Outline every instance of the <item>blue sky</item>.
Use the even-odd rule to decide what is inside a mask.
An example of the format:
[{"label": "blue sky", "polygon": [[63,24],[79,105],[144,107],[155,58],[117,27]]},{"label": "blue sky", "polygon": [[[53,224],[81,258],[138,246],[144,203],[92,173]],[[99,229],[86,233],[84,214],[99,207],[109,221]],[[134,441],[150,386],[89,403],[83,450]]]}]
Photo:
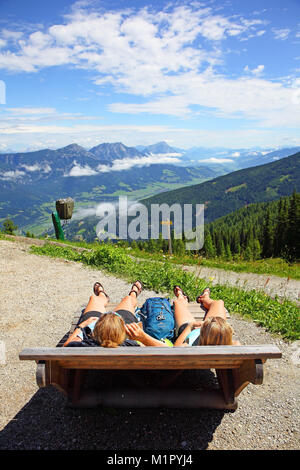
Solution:
[{"label": "blue sky", "polygon": [[153,143],[164,140],[175,147],[188,148],[196,146],[238,148],[274,148],[300,145],[300,2],[296,0],[246,0],[178,1],[81,1],[53,0],[49,2],[30,0],[0,0],[0,152],[36,150],[42,148],[57,148],[75,142],[87,148],[103,142],[121,142],[130,146]]}]

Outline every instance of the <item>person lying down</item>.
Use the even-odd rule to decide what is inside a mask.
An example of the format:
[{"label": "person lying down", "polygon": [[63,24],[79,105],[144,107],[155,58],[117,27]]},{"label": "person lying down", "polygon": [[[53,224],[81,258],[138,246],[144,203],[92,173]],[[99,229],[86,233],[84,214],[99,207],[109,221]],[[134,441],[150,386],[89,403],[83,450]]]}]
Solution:
[{"label": "person lying down", "polygon": [[210,289],[206,289],[197,297],[197,301],[206,309],[205,321],[196,321],[188,309],[189,300],[179,286],[174,286],[174,293],[176,297],[174,301],[174,315],[178,333],[174,337],[172,343],[154,338],[144,331],[135,315],[137,299],[143,288],[141,281],[135,281],[128,295],[124,297],[115,310],[106,312],[106,307],[109,302],[109,297],[100,282],[94,284],[94,294],[91,296],[77,327],[64,344],[65,347],[89,347],[98,346],[112,348],[123,346],[136,346],[140,347],[147,346],[162,347],[175,346],[182,347],[213,344],[239,345],[240,343],[232,340],[233,331],[226,319],[226,312],[223,301],[210,299]]},{"label": "person lying down", "polygon": [[134,313],[137,305],[137,297],[141,292],[143,287],[141,281],[136,281],[132,286],[131,290],[127,296],[125,296],[113,312],[106,312],[106,307],[109,301],[109,297],[99,282],[95,283],[94,288],[94,293],[90,298],[87,306],[84,311],[83,315],[80,322],[64,344],[66,347],[99,346],[113,348],[120,346],[135,346],[139,347],[148,346],[154,346],[167,347],[167,344],[152,337],[143,331]]}]

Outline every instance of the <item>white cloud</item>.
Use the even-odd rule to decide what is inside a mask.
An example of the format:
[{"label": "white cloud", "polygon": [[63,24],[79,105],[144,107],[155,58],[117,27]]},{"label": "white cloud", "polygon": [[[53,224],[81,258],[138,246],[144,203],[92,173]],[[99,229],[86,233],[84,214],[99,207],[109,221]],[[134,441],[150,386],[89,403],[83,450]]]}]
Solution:
[{"label": "white cloud", "polygon": [[51,170],[51,166],[48,164],[42,164],[26,165],[24,164],[20,166],[26,170],[26,171],[31,172],[36,172],[38,171],[44,173],[49,173]]},{"label": "white cloud", "polygon": [[176,163],[180,163],[180,158],[179,158],[173,154],[152,154],[142,157],[138,157],[119,159],[114,160],[112,166],[110,167],[110,171],[120,171],[129,169],[133,167],[137,167],[148,166],[154,164],[166,164],[170,163],[172,164]]},{"label": "white cloud", "polygon": [[282,40],[286,40],[288,37],[291,31],[290,29],[286,28],[279,29],[273,28],[272,29],[275,39]]},{"label": "white cloud", "polygon": [[76,162],[74,162],[74,166],[71,169],[69,173],[64,175],[65,177],[69,176],[74,177],[87,176],[96,175],[97,173],[98,172],[87,165],[83,166],[82,166]]},{"label": "white cloud", "polygon": [[2,38],[4,38],[6,40],[11,40],[15,41],[20,39],[23,35],[24,34],[20,31],[16,31],[8,30],[4,28],[1,32]]},{"label": "white cloud", "polygon": [[[254,76],[231,79],[212,73],[199,75],[191,73],[180,77],[173,77],[172,86],[174,90],[174,95],[157,99],[140,104],[132,103],[112,104],[109,109],[115,112],[132,113],[145,112],[178,116],[187,116],[195,114],[195,106],[199,106],[199,113],[204,108],[206,115],[210,114],[214,116],[239,119],[244,118],[258,121],[258,125],[277,126],[283,125],[288,126],[299,126],[300,120],[300,108],[296,99],[299,87],[296,80],[287,84],[271,81]],[[258,67],[257,72],[261,71],[263,67]]]},{"label": "white cloud", "polygon": [[[211,8],[198,3],[173,7],[168,6],[159,12],[146,8],[137,10],[103,11],[88,10],[86,2],[77,2],[61,24],[55,24],[44,30],[40,29],[28,34],[16,32],[14,39],[19,38],[16,49],[11,50],[0,49],[0,68],[12,71],[36,72],[42,68],[62,64],[94,71],[93,82],[102,87],[113,86],[116,91],[148,98],[144,103],[117,102],[109,104],[109,110],[116,113],[146,113],[190,117],[205,108],[205,112],[214,116],[256,119],[263,123],[272,123],[272,115],[283,114],[285,122],[299,123],[299,110],[291,94],[296,92],[292,84],[267,80],[257,80],[265,70],[262,64],[251,70],[247,65],[244,70],[251,76],[233,79],[217,73],[215,67],[224,62],[224,56],[220,43],[227,38],[247,39],[266,33],[261,28],[264,22],[258,19],[251,20],[238,16],[230,17],[219,14]],[[20,125],[13,130],[6,126],[5,132],[25,132],[28,127]],[[276,37],[287,35],[289,30],[273,30]],[[13,37],[13,32],[5,30],[2,34],[2,40]],[[47,126],[40,130],[37,125],[31,132],[47,132]],[[21,113],[20,120],[26,111],[29,118],[30,109]],[[75,128],[70,128],[67,132],[71,134]],[[36,115],[33,109],[31,119]],[[50,117],[53,110],[48,109]],[[193,106],[201,108],[195,110]]]},{"label": "white cloud", "polygon": [[252,74],[256,76],[258,76],[262,74],[264,70],[265,66],[263,65],[259,65],[255,68],[251,70],[248,65],[246,67],[245,65],[244,71],[248,73]]},{"label": "white cloud", "polygon": [[82,176],[89,176],[104,173],[119,171],[124,171],[134,167],[140,167],[147,166],[155,164],[173,164],[180,163],[180,159],[179,157],[183,154],[167,153],[165,154],[152,154],[141,157],[139,156],[127,158],[113,160],[112,165],[101,164],[97,165],[96,169],[91,168],[87,165],[83,167],[75,161],[73,166],[69,173],[64,175],[65,176],[77,177]]},{"label": "white cloud", "polygon": [[219,164],[226,163],[230,163],[234,162],[234,160],[225,158],[218,158],[212,157],[208,159],[204,159],[198,162],[201,163],[210,163]]},{"label": "white cloud", "polygon": [[55,114],[56,110],[53,108],[42,108],[38,107],[30,108],[23,107],[21,108],[6,108],[6,111],[15,115],[34,115],[51,114]]},{"label": "white cloud", "polygon": [[0,179],[8,181],[14,181],[24,176],[25,174],[25,172],[18,170],[14,170],[16,171],[7,171],[2,173],[2,175],[0,172]]},{"label": "white cloud", "polygon": [[[51,126],[24,126],[20,129],[11,128],[5,131],[1,130],[0,137],[0,146],[14,152],[21,152],[46,148],[60,148],[75,142],[86,148],[90,148],[101,142],[116,142],[116,137],[127,146],[148,145],[164,140],[171,142],[178,147],[188,149],[192,146],[213,147],[217,145],[227,148],[236,149],[258,146],[265,148],[300,146],[300,137],[296,136],[292,128],[279,132],[277,127],[271,128],[259,127],[254,125],[241,129],[232,127],[228,129],[202,129],[196,126],[195,129],[185,127],[132,125],[123,125],[106,126],[102,125],[76,126],[72,127],[55,125]],[[270,117],[275,119],[270,112]]]},{"label": "white cloud", "polygon": [[[90,69],[105,75],[98,78],[98,83],[104,79],[126,90],[130,85],[129,77],[140,78],[151,72],[153,79],[164,76],[169,72],[177,73],[183,70],[195,70],[204,63],[215,63],[219,52],[213,48],[203,48],[198,41],[202,38],[214,42],[230,37],[251,34],[262,23],[260,20],[248,21],[243,18],[229,18],[215,14],[212,8],[204,8],[200,5],[186,5],[155,11],[145,8],[135,11],[128,10],[107,12],[88,11],[82,4],[65,17],[64,23],[50,26],[46,31],[38,30],[26,36],[18,31],[2,31],[2,39],[9,37],[19,38],[18,48],[15,52],[7,51],[0,55],[0,67],[9,70],[32,72],[44,67],[66,64]],[[154,91],[152,82],[151,91]]]}]

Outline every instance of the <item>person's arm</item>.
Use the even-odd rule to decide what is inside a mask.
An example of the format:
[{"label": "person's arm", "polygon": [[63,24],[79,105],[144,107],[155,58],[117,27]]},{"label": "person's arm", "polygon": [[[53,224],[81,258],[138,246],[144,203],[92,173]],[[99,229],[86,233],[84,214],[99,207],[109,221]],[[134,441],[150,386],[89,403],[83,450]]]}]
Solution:
[{"label": "person's arm", "polygon": [[81,329],[98,320],[98,317],[91,317],[89,318],[78,325],[73,332],[66,341],[63,345],[64,347],[68,345],[71,342],[82,342],[82,340],[78,335],[80,334],[81,330]]},{"label": "person's arm", "polygon": [[130,339],[135,340],[141,342],[144,346],[169,347],[168,345],[163,342],[152,337],[146,333],[144,331],[137,323],[129,323],[131,324],[126,324],[125,328],[127,333],[130,338]]},{"label": "person's arm", "polygon": [[190,334],[193,329],[202,327],[203,321],[199,321],[195,320],[191,322],[190,322],[175,341],[174,346],[186,346],[185,341],[186,337]]}]

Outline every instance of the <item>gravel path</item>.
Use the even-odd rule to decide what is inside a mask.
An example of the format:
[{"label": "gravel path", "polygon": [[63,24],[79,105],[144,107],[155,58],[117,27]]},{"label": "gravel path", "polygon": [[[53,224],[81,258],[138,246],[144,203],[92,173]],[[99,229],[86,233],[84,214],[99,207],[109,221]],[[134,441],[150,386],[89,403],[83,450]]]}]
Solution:
[{"label": "gravel path", "polygon": [[[30,361],[19,361],[18,354],[24,347],[54,347],[69,328],[74,312],[90,297],[92,284],[97,280],[101,280],[114,302],[127,293],[130,286],[124,281],[73,262],[42,257],[28,253],[28,246],[19,242],[0,241],[0,306],[1,320],[0,339],[5,346],[6,360],[0,367],[0,450],[46,449],[161,450],[185,451],[203,449],[215,450],[276,449],[295,450],[299,448],[299,376],[299,344],[285,342],[252,323],[232,314],[231,322],[237,335],[243,344],[255,344],[272,343],[277,345],[283,353],[282,359],[268,360],[264,368],[264,383],[260,386],[249,385],[240,395],[238,409],[234,412],[213,410],[131,409],[75,409],[67,407],[65,397],[52,387],[38,389],[35,379],[36,365]],[[142,300],[157,293],[143,291]]]},{"label": "gravel path", "polygon": [[239,273],[216,268],[185,266],[184,269],[195,273],[198,277],[203,278],[210,282],[212,285],[221,284],[241,288],[245,290],[250,290],[254,289],[263,291],[273,299],[277,296],[281,299],[286,299],[298,303],[300,306],[300,281],[284,277],[274,276],[262,274],[250,273],[243,272]]}]

